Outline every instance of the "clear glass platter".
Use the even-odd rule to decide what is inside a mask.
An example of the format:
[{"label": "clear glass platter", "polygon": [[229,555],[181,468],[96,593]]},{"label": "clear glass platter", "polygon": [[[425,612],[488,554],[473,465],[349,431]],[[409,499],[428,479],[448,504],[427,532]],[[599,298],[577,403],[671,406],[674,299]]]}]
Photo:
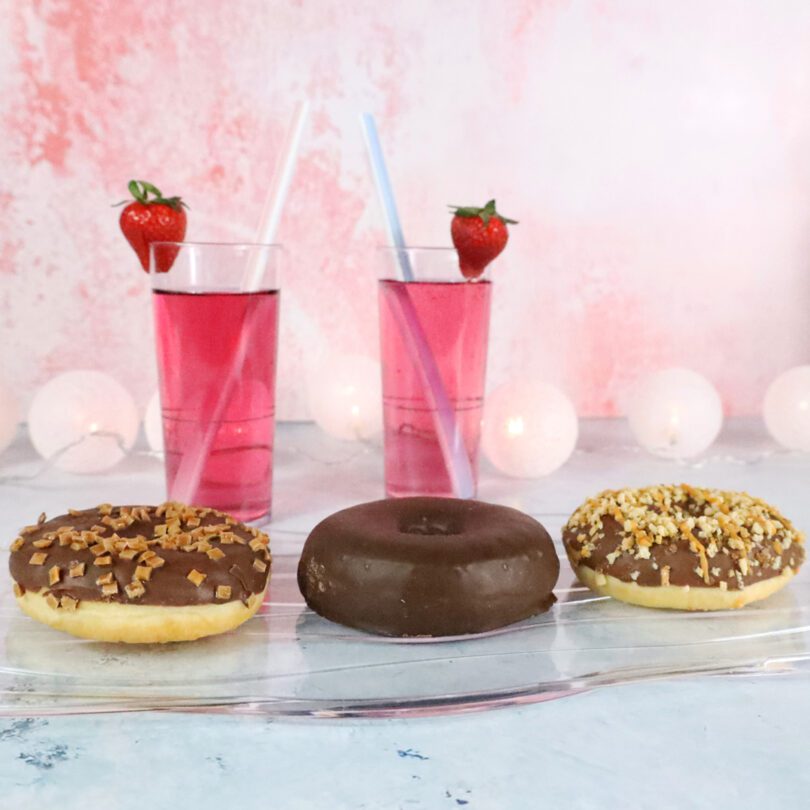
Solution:
[{"label": "clear glass platter", "polygon": [[[297,559],[307,533],[322,518],[341,507],[381,497],[382,464],[379,447],[329,441],[315,426],[279,424],[273,520],[269,527],[274,562],[268,598],[260,613],[234,632],[188,644],[136,647],[77,640],[25,617],[13,602],[6,551],[0,551],[0,714],[15,715],[152,710],[241,712],[293,717],[413,716],[467,711],[553,699],[603,686],[688,675],[810,672],[810,579],[805,569],[777,595],[739,611],[705,614],[646,610],[592,595],[575,581],[560,548],[562,567],[555,607],[546,614],[485,636],[446,640],[392,640],[363,634],[325,621],[305,608],[294,578]],[[749,491],[777,505],[802,530],[810,528],[810,501],[806,493],[810,456],[779,451],[767,437],[759,420],[730,420],[710,454],[690,464],[653,458],[635,446],[622,421],[582,421],[579,449],[563,468],[541,481],[517,481],[482,470],[481,499],[516,507],[538,518],[556,539],[566,518],[583,499],[605,488],[677,481]],[[164,497],[162,461],[142,453],[131,456],[110,474],[75,477],[44,466],[24,439],[4,454],[0,474],[0,549],[44,509],[51,516],[98,503],[158,503]]]},{"label": "clear glass platter", "polygon": [[647,610],[593,595],[576,582],[565,564],[556,593],[559,601],[550,612],[496,632],[464,638],[394,640],[368,635],[328,622],[306,609],[295,582],[296,554],[276,555],[267,601],[256,616],[232,633],[185,644],[130,646],[78,640],[32,621],[20,612],[6,586],[0,599],[0,714],[27,715],[167,709],[264,713],[273,716],[342,717],[440,714],[547,700],[598,687],[688,674],[783,673],[810,668],[810,588],[802,576],[773,598],[739,611],[704,614]]}]

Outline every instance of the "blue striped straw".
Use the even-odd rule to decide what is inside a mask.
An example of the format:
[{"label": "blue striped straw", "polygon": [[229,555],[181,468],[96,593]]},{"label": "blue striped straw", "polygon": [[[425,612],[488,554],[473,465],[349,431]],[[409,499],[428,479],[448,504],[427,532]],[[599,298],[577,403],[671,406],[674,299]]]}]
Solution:
[{"label": "blue striped straw", "polygon": [[[412,362],[419,373],[434,419],[434,426],[455,496],[470,499],[475,493],[475,480],[469,457],[457,422],[437,365],[411,298],[404,289],[393,287],[392,302]],[[414,277],[396,205],[392,186],[385,162],[374,117],[367,112],[360,117],[375,184],[383,211],[390,244],[395,248],[402,279],[406,282],[414,282]]]},{"label": "blue striped straw", "polygon": [[393,189],[387,169],[374,117],[369,113],[365,113],[360,116],[375,185],[383,212],[389,244],[396,249],[402,277],[405,282],[415,281],[394,196]]}]

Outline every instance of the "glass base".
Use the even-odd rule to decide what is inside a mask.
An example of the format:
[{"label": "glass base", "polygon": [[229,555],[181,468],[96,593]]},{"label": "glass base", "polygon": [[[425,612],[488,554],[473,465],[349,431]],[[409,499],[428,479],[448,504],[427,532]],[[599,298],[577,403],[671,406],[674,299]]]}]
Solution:
[{"label": "glass base", "polygon": [[[409,489],[392,487],[386,486],[385,494],[387,498],[396,499],[410,497],[428,497],[451,498],[458,498],[459,496],[450,490],[444,489],[430,489],[426,488],[420,489]],[[473,499],[477,498],[477,489],[469,498]]]}]

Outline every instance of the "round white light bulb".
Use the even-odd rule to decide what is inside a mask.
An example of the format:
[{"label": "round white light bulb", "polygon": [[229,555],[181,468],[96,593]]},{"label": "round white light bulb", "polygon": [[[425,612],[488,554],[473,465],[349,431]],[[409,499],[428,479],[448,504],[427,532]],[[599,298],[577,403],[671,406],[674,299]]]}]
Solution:
[{"label": "round white light bulb", "polygon": [[12,443],[16,435],[20,419],[20,411],[18,403],[15,397],[10,390],[3,386],[0,386],[0,454]]},{"label": "round white light bulb", "polygon": [[346,440],[370,439],[382,431],[381,377],[380,364],[366,356],[347,354],[329,356],[321,363],[311,378],[308,387],[308,405],[313,419],[329,435]]},{"label": "round white light bulb", "polygon": [[637,382],[632,391],[627,412],[630,427],[638,443],[651,453],[668,458],[678,459],[694,457],[705,451],[717,438],[723,423],[723,411],[720,396],[710,381],[695,371],[682,368],[672,368],[650,374]]},{"label": "round white light bulb", "polygon": [[164,452],[164,442],[162,424],[162,416],[159,391],[155,391],[148,402],[144,417],[144,429],[148,445],[152,451],[159,453]]},{"label": "round white light bulb", "polygon": [[55,466],[66,471],[78,473],[93,473],[109,469],[119,462],[134,444],[140,420],[136,405],[131,395],[118,381],[106,374],[96,371],[71,371],[59,375],[48,382],[36,393],[28,413],[28,427],[31,440],[38,453],[46,459],[52,459]]},{"label": "round white light bulb", "polygon": [[556,386],[541,382],[514,381],[500,386],[486,396],[482,434],[482,449],[489,461],[500,471],[513,477],[534,478],[550,474],[567,461],[575,447],[578,435],[578,422],[576,412],[569,398]]},{"label": "round white light bulb", "polygon": [[788,449],[810,452],[810,364],[792,368],[778,376],[771,384],[766,393],[763,408],[763,414],[767,430],[776,441]]}]

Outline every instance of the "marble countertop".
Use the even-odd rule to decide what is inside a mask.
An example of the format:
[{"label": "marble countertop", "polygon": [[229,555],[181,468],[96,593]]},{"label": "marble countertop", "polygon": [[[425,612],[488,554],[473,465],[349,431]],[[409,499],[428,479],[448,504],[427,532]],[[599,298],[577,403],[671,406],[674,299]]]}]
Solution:
[{"label": "marble countertop", "polygon": [[[810,692],[806,676],[787,675],[775,677],[693,678],[614,687],[549,702],[482,713],[420,719],[283,721],[254,716],[160,712],[0,719],[0,807],[13,807],[26,800],[62,808],[86,807],[89,800],[116,810],[169,807],[181,800],[191,808],[251,807],[306,808],[524,808],[804,807],[810,784],[805,752],[810,738]],[[674,480],[750,490],[777,504],[805,531],[810,525],[810,500],[805,496],[810,459],[778,451],[755,421],[734,421],[705,459],[688,465],[653,459],[634,447],[620,422],[584,423],[579,449],[567,466],[544,481],[517,482],[483,469],[480,497],[521,508],[556,526],[578,501],[600,488]],[[345,504],[380,497],[382,468],[378,446],[331,442],[310,425],[280,425],[277,446],[273,528],[283,531],[291,550],[316,520]],[[103,501],[156,501],[163,498],[162,468],[157,458],[138,452],[107,476],[73,477],[44,467],[23,437],[0,460],[0,525],[5,537],[43,510],[56,515],[67,507]]]}]

